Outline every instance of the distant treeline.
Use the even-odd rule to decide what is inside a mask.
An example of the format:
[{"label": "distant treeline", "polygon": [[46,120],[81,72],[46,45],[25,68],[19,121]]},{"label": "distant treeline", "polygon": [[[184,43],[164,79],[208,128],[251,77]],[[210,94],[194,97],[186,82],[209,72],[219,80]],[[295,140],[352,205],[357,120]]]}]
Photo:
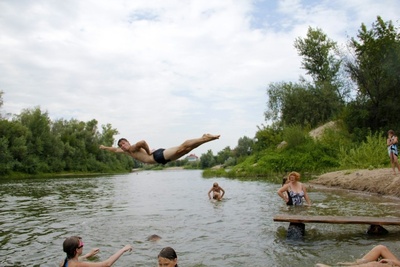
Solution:
[{"label": "distant treeline", "polygon": [[114,139],[114,135],[118,134],[117,130],[112,128],[109,124],[101,127],[101,132],[98,128],[98,122],[95,120],[84,122],[73,119],[68,121],[64,120],[51,121],[47,112],[44,112],[38,107],[33,109],[25,110],[11,120],[0,119],[0,175],[8,175],[18,173],[31,174],[80,172],[84,173],[93,172],[118,172],[127,171],[135,167],[136,162],[122,154],[116,154],[103,151],[99,149],[100,144],[113,145]]}]

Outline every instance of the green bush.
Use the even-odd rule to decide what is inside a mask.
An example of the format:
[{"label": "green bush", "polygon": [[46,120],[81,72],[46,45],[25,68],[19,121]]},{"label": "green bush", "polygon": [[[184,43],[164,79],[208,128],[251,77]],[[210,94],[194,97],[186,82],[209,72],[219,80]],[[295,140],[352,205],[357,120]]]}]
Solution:
[{"label": "green bush", "polygon": [[382,133],[377,133],[373,134],[369,133],[365,140],[359,144],[354,144],[350,146],[341,146],[339,153],[339,163],[341,169],[354,168],[363,168],[367,169],[376,168],[381,168],[387,166],[389,162],[386,146],[386,139],[384,138]]}]

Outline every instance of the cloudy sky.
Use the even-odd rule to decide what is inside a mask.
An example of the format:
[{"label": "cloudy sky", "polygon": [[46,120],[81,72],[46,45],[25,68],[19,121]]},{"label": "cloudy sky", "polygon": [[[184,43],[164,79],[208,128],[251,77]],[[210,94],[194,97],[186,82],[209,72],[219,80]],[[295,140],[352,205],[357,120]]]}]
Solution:
[{"label": "cloudy sky", "polygon": [[265,123],[263,114],[266,109],[267,98],[266,89],[271,82],[296,81],[304,74],[300,67],[301,60],[293,46],[295,38],[305,36],[309,26],[319,28],[340,45],[345,45],[349,37],[355,37],[362,22],[370,28],[378,15],[399,25],[400,0],[223,0],[74,0],[62,1],[40,0],[0,0],[0,90],[4,91],[2,113],[20,114],[23,109],[38,107],[48,112],[51,119],[76,119],[82,121],[97,120],[100,126],[109,123],[121,133],[116,138],[125,137],[132,141],[146,139],[151,148],[176,146],[186,139],[198,137],[207,132],[221,135],[220,140],[206,144],[192,151],[199,156],[211,149],[215,154],[227,146],[234,148],[239,138],[245,136],[254,137],[258,127]]}]

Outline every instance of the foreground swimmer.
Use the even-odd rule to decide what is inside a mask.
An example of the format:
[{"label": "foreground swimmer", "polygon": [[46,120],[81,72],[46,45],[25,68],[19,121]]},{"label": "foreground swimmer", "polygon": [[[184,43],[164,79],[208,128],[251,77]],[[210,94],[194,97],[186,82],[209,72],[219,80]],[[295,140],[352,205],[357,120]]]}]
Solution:
[{"label": "foreground swimmer", "polygon": [[155,164],[157,163],[164,164],[178,159],[204,143],[219,139],[220,135],[204,134],[202,137],[194,139],[187,140],[179,146],[166,149],[161,148],[151,152],[149,147],[145,140],[140,141],[133,145],[131,145],[127,139],[121,138],[118,142],[118,148],[112,147],[107,147],[103,145],[100,146],[100,149],[105,150],[112,152],[119,153],[124,153],[141,162],[149,164]]},{"label": "foreground swimmer", "polygon": [[[127,245],[108,258],[107,260],[100,262],[81,262],[81,257],[83,250],[84,245],[81,237],[76,236],[72,236],[65,239],[63,243],[63,250],[66,254],[66,259],[58,266],[63,267],[108,267],[113,265],[124,253],[128,251],[132,251],[132,245]],[[92,256],[98,253],[98,249],[94,249],[97,251]]]},{"label": "foreground swimmer", "polygon": [[[396,257],[386,246],[382,245],[377,245],[372,249],[365,255],[364,255],[362,259],[359,259],[354,262],[342,262],[344,263],[339,262],[336,266],[348,266],[367,267],[396,266],[400,266],[400,261]],[[318,263],[320,264],[316,264],[316,267],[331,267],[328,265],[322,264]]]},{"label": "foreground swimmer", "polygon": [[158,256],[158,266],[163,267],[178,267],[178,262],[177,255],[175,251],[172,247],[164,247],[160,252]]}]

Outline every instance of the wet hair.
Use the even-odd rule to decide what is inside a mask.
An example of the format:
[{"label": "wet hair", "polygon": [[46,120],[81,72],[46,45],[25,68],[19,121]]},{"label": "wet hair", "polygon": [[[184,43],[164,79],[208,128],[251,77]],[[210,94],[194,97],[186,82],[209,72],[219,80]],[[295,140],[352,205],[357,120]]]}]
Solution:
[{"label": "wet hair", "polygon": [[291,175],[295,176],[295,180],[298,181],[300,180],[300,174],[297,172],[292,172],[290,173],[289,173],[288,177],[293,176]]},{"label": "wet hair", "polygon": [[389,134],[395,135],[395,132],[393,130],[389,130],[388,133]]},{"label": "wet hair", "polygon": [[[160,252],[158,256],[158,258],[165,258],[170,260],[174,260],[177,259],[177,255],[175,251],[172,247],[164,247]],[[175,267],[178,267],[178,264],[176,264]]]},{"label": "wet hair", "polygon": [[120,146],[120,142],[123,141],[130,142],[125,138],[120,138],[117,143],[118,147]]},{"label": "wet hair", "polygon": [[65,260],[63,266],[65,266],[68,259],[72,259],[77,254],[76,249],[80,247],[81,241],[82,238],[78,236],[73,236],[66,238],[63,243],[63,250],[67,255]]},{"label": "wet hair", "polygon": [[218,183],[216,181],[214,184],[213,182],[213,187],[218,187]]}]

